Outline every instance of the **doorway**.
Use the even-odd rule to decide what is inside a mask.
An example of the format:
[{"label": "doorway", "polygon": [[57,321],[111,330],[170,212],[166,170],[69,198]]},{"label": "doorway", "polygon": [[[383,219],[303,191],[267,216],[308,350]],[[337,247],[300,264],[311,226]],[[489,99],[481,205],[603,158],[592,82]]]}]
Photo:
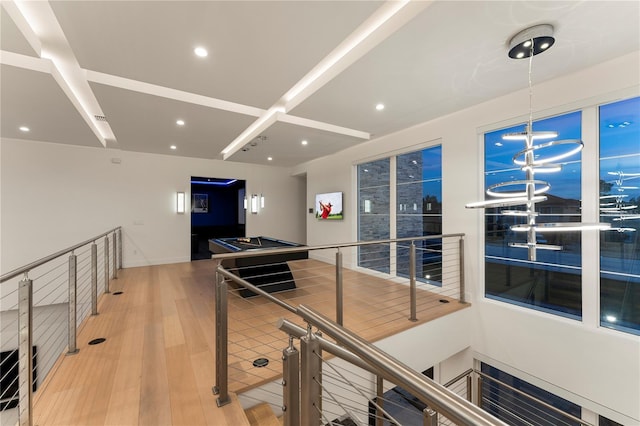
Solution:
[{"label": "doorway", "polygon": [[212,238],[245,237],[245,210],[244,206],[245,192],[245,180],[201,177],[192,176],[191,181],[191,260],[209,259],[211,255],[208,248],[208,240]]}]

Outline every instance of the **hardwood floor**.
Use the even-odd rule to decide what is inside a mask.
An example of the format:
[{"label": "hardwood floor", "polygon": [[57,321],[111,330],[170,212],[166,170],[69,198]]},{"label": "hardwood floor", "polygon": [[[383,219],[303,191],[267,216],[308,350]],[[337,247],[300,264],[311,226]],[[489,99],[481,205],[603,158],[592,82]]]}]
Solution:
[{"label": "hardwood floor", "polygon": [[[61,357],[52,372],[35,394],[34,425],[242,425],[248,423],[238,405],[232,404],[219,408],[211,389],[215,382],[215,348],[214,263],[208,260],[188,263],[124,269],[119,272],[119,279],[111,281],[111,292],[122,291],[122,295],[106,294],[100,298],[99,315],[87,319],[78,336],[79,354]],[[279,318],[285,317],[301,325],[301,321],[288,312],[260,298],[245,299],[231,293],[229,300],[229,384],[231,391],[240,392],[276,378],[281,374],[280,353],[287,343],[287,337],[273,326]],[[406,286],[345,270],[345,325],[367,339],[374,341],[467,306],[460,303],[441,303],[442,296],[418,290],[418,322],[408,322],[408,292]],[[334,267],[314,260],[290,262],[298,288],[278,295],[280,299],[294,305],[304,303],[335,319]],[[251,364],[259,356],[270,360],[268,367],[256,368]],[[88,345],[89,341],[99,337],[108,339],[100,345]]]}]

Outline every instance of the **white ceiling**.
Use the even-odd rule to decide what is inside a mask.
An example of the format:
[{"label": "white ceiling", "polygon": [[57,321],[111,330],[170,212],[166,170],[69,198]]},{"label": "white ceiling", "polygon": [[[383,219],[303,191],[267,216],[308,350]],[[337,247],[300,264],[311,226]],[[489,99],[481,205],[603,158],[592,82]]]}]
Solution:
[{"label": "white ceiling", "polygon": [[[526,87],[528,61],[509,60],[505,50],[512,35],[534,24],[549,23],[555,27],[556,45],[549,51],[534,58],[533,83],[564,75],[640,49],[640,1],[461,1],[411,2],[372,33],[292,101],[284,95],[335,50],[366,31],[365,25],[402,3],[362,1],[86,1],[20,2],[2,0],[0,41],[1,137],[98,147],[105,145],[114,149],[282,166],[293,166],[505,94]],[[248,135],[232,154],[223,155],[222,150],[244,133]],[[208,58],[196,58],[192,49],[200,44],[209,50]],[[275,107],[285,108],[287,112],[267,113]],[[107,123],[95,120],[94,115],[106,116]],[[27,134],[17,129],[24,124],[31,129]],[[374,108],[379,101],[385,104],[383,112]],[[176,126],[176,119],[185,119],[185,126]]]}]

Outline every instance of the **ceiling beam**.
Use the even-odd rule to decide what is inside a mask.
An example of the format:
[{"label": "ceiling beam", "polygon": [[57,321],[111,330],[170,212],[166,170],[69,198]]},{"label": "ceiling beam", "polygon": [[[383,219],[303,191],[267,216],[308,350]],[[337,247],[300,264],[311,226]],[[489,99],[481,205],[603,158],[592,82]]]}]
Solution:
[{"label": "ceiling beam", "polygon": [[[87,81],[84,73],[79,64],[49,3],[44,1],[20,2],[11,1],[12,5],[8,5],[4,8],[10,10],[15,7],[23,18],[11,18],[18,19],[17,25],[27,40],[35,34],[41,46],[39,54],[41,58],[50,60],[53,64],[51,74],[103,146],[106,147],[108,141],[111,145],[116,143],[116,138],[107,122],[100,121],[95,117],[104,115],[100,106]],[[23,20],[28,25],[22,29],[20,24]]]},{"label": "ceiling beam", "polygon": [[264,114],[253,123],[222,151],[223,157],[226,160],[257,136],[310,96],[400,28],[430,5],[432,1],[420,1],[400,0],[386,2],[379,8],[341,43],[292,87]]}]

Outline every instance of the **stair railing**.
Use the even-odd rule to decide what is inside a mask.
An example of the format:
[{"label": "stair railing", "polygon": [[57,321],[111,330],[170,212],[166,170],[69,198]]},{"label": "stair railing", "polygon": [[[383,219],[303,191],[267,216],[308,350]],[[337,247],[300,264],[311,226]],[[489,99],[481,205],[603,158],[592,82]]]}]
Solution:
[{"label": "stair railing", "polygon": [[[105,293],[109,293],[109,280],[118,278],[118,269],[122,269],[122,227],[117,227],[4,274],[0,278],[2,295],[0,299],[3,346],[17,339],[17,362],[10,365],[15,349],[2,361],[3,383],[10,383],[0,396],[0,424],[14,424],[18,422],[20,426],[31,426],[33,422],[33,388],[42,381],[59,356],[65,351],[68,356],[78,352],[76,340],[78,328],[87,315],[98,315],[98,288],[102,288]],[[38,362],[38,377],[34,377],[34,358],[44,358]],[[66,321],[60,317],[65,315],[57,308],[67,303]],[[34,326],[34,314],[42,323]],[[66,333],[57,326],[65,322]],[[10,376],[14,371],[18,371],[17,378]],[[100,251],[104,260],[99,261]],[[37,354],[33,346],[38,345]],[[16,283],[17,277],[23,277]],[[65,262],[64,255],[69,256]]]},{"label": "stair railing", "polygon": [[[216,382],[213,388],[214,394],[218,395],[217,403],[220,407],[232,401],[229,396],[228,347],[228,282],[233,282],[241,287],[266,298],[286,310],[297,314],[297,308],[277,298],[223,267],[222,262],[242,259],[306,252],[319,252],[325,250],[335,250],[335,300],[336,322],[343,326],[344,281],[343,249],[352,248],[373,247],[383,245],[393,245],[394,251],[403,250],[407,253],[409,262],[403,270],[407,272],[409,301],[407,308],[409,321],[417,321],[417,282],[432,286],[435,281],[448,291],[453,292],[461,304],[465,302],[464,261],[464,234],[456,234],[438,235],[356,242],[338,244],[244,251],[235,253],[216,254],[211,257],[217,263],[215,281],[216,307]],[[375,255],[369,249],[359,256],[362,263],[375,262]],[[437,272],[433,277],[433,271],[422,269],[434,265]],[[427,261],[417,262],[417,252]],[[416,242],[426,245],[426,248],[416,248]],[[421,271],[419,277],[416,271]]]},{"label": "stair railing", "polygon": [[[325,422],[322,417],[322,349],[373,374],[377,377],[391,382],[407,390],[427,406],[423,413],[424,425],[439,425],[438,415],[442,415],[456,424],[465,425],[507,425],[450,390],[407,366],[340,325],[307,306],[300,305],[296,311],[309,325],[306,331],[284,319],[279,322],[279,328],[290,336],[290,343],[283,353],[287,358],[283,365],[283,377],[291,378],[297,374],[293,369],[300,363],[300,390],[284,381],[284,425],[318,425]],[[380,404],[374,404],[378,413],[375,418],[392,418]],[[311,326],[315,327],[323,334],[327,334],[337,342],[333,343],[323,337],[311,332]],[[297,352],[291,343],[294,336],[300,339],[299,362]],[[296,399],[299,392],[299,418]]]}]

